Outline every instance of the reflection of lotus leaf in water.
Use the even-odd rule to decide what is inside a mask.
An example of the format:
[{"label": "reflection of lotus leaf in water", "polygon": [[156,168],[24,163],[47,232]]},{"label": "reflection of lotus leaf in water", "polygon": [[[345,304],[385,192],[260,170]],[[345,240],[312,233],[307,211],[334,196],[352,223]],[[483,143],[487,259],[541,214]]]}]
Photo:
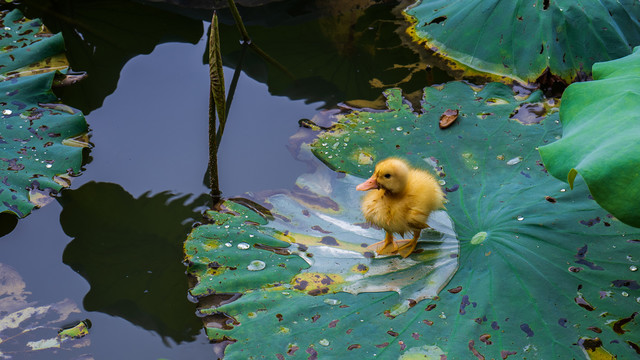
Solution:
[{"label": "reflection of lotus leaf in water", "polygon": [[[136,1],[122,0],[103,1],[99,0],[67,0],[63,1],[45,0],[26,0],[17,5],[27,8],[31,17],[39,17],[50,29],[63,35],[68,50],[66,54],[73,70],[86,72],[90,75],[78,84],[60,90],[67,104],[81,109],[87,114],[101,106],[105,98],[115,90],[122,69],[128,60],[140,54],[150,54],[158,44],[172,41],[196,44],[203,35],[203,26],[201,21],[168,11],[152,5],[146,5]],[[212,18],[209,11],[208,22]],[[177,71],[173,69],[166,71]]]},{"label": "reflection of lotus leaf in water", "polygon": [[640,135],[639,119],[640,103],[640,47],[636,47],[633,54],[620,59],[594,64],[594,81],[572,84],[563,95],[560,116],[563,127],[563,138],[539,149],[545,165],[551,174],[563,181],[568,181],[571,187],[578,173],[587,185],[594,199],[614,216],[624,222],[633,226],[640,227],[640,177],[638,173],[639,152],[637,139]]},{"label": "reflection of lotus leaf in water", "polygon": [[62,36],[49,34],[44,28],[40,20],[26,20],[17,9],[2,15],[4,27],[0,29],[0,43],[6,51],[0,55],[0,62],[3,80],[0,84],[1,103],[0,128],[0,212],[9,212],[21,217],[28,215],[34,207],[40,207],[53,200],[52,195],[70,184],[70,176],[80,171],[82,160],[82,148],[88,145],[84,135],[88,129],[83,113],[62,104],[53,104],[59,100],[51,91],[55,71],[67,67],[64,57]]},{"label": "reflection of lotus leaf in water", "polygon": [[[636,314],[640,289],[634,276],[637,272],[638,231],[613,219],[590,198],[583,185],[569,192],[541,166],[536,146],[555,140],[561,131],[554,111],[542,121],[525,124],[508,117],[526,101],[540,102],[540,94],[518,95],[505,85],[493,83],[481,88],[457,82],[426,89],[421,111],[415,113],[397,90],[386,91],[388,111],[354,110],[336,117],[337,125],[321,132],[313,146],[314,153],[332,168],[367,178],[377,160],[392,155],[403,156],[416,165],[434,169],[448,193],[447,213],[453,222],[460,245],[458,270],[437,297],[416,303],[395,292],[333,293],[343,280],[352,268],[342,270],[342,261],[332,264],[333,276],[320,277],[300,255],[310,252],[312,262],[321,247],[341,245],[340,202],[344,201],[357,212],[357,199],[350,198],[332,183],[299,179],[300,190],[268,196],[263,218],[239,205],[228,205],[228,210],[213,214],[214,224],[195,228],[186,244],[191,273],[199,276],[200,283],[191,290],[200,300],[210,338],[232,338],[237,341],[226,348],[226,359],[242,359],[258,354],[278,358],[332,358],[347,357],[391,359],[446,355],[451,359],[482,358],[583,358],[583,352],[607,352],[622,358],[634,358],[639,344],[633,333],[640,331]],[[299,221],[316,216],[312,205],[324,200],[322,208],[333,209],[335,216],[327,210],[325,226]],[[448,109],[459,109],[458,119],[450,128],[439,129],[439,117]],[[218,303],[217,307],[207,307],[207,294],[243,292]],[[249,273],[243,270],[253,259],[265,262],[265,269]],[[282,210],[284,195],[306,206]],[[236,241],[253,244],[251,250],[237,250]],[[288,236],[305,243],[292,246],[287,240]],[[338,190],[330,199],[313,194],[324,194]],[[406,259],[417,259],[425,253],[417,253]],[[350,182],[348,175],[335,181]],[[311,290],[325,295],[308,296]],[[279,229],[266,230],[274,223]]]},{"label": "reflection of lotus leaf in water", "polygon": [[16,358],[26,358],[36,350],[48,359],[66,359],[75,358],[84,352],[83,349],[90,345],[90,340],[85,330],[80,336],[73,337],[62,335],[61,327],[67,325],[79,311],[78,306],[68,299],[45,305],[37,305],[31,301],[26,301],[30,292],[24,290],[26,285],[19,274],[13,268],[0,263],[0,342],[2,346],[1,356],[7,359]]},{"label": "reflection of lotus leaf in water", "polygon": [[59,200],[63,208],[59,219],[63,229],[73,240],[66,246],[62,261],[87,280],[91,288],[83,300],[84,308],[89,311],[98,311],[114,316],[118,316],[146,329],[156,332],[164,339],[171,339],[177,343],[194,340],[200,330],[201,322],[193,316],[194,307],[185,296],[188,286],[181,261],[183,236],[190,230],[190,220],[201,217],[196,207],[208,200],[207,196],[200,197],[192,203],[187,203],[188,196],[176,197],[168,193],[162,193],[151,196],[147,193],[135,199],[118,185],[107,183],[96,183],[90,182],[74,190],[66,190]]},{"label": "reflection of lotus leaf in water", "polygon": [[526,82],[534,82],[548,67],[551,73],[570,82],[582,72],[590,73],[593,62],[609,60],[628,55],[633,47],[640,44],[640,4],[634,1],[588,0],[577,2],[572,0],[538,1],[491,1],[441,0],[418,2],[404,11],[415,25],[409,31],[416,41],[446,58],[454,61],[471,75],[479,73],[486,75],[511,78]]},{"label": "reflection of lotus leaf in water", "polygon": [[[382,87],[399,86],[409,92],[420,90],[426,84],[441,83],[451,79],[445,72],[421,60],[415,52],[403,45],[397,31],[405,22],[393,13],[397,3],[368,0],[344,1],[340,0],[302,1],[275,2],[263,7],[239,9],[253,42],[283,66],[293,77],[288,76],[273,65],[267,65],[264,60],[249,50],[242,65],[243,71],[253,78],[268,85],[270,93],[311,102],[324,102],[329,106],[346,101],[379,99]],[[241,52],[238,32],[230,20],[221,25],[223,61],[226,65],[233,66],[238,63]],[[221,19],[229,19],[225,11],[220,11]]]}]

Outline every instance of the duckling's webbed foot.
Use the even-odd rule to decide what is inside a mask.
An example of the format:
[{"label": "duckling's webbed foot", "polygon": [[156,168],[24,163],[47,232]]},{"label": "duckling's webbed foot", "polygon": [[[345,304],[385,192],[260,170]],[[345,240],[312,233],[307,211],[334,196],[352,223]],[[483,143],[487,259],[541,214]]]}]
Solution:
[{"label": "duckling's webbed foot", "polygon": [[392,234],[386,231],[386,235],[384,240],[373,244],[366,247],[371,250],[374,250],[377,254],[382,255],[392,255],[397,253],[398,247],[396,243],[394,242]]},{"label": "duckling's webbed foot", "polygon": [[420,235],[421,230],[416,230],[412,239],[404,240],[405,239],[397,241],[400,245],[397,254],[403,257],[404,258],[408,257],[415,249],[416,248],[418,239]]}]

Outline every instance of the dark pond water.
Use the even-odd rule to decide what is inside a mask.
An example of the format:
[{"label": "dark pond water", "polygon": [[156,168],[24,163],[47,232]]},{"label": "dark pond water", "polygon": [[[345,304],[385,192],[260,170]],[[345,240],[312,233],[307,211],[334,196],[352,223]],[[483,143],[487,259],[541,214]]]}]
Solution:
[{"label": "dark pond water", "polygon": [[[195,315],[195,305],[187,300],[188,287],[182,262],[182,242],[208,202],[204,178],[208,161],[208,65],[202,63],[211,11],[192,7],[165,6],[161,9],[139,2],[45,1],[24,4],[23,9],[29,17],[42,17],[47,26],[64,34],[72,69],[89,71],[89,78],[74,87],[58,91],[62,101],[83,111],[91,129],[91,147],[82,175],[54,202],[21,219],[15,229],[0,239],[0,263],[12,267],[25,281],[28,301],[40,306],[69,299],[81,309],[69,317],[69,322],[91,319],[89,346],[70,352],[23,352],[19,349],[1,348],[6,354],[16,350],[15,359],[212,359],[218,357],[203,331],[201,321]],[[334,108],[339,103],[357,100],[374,101],[382,90],[369,84],[374,78],[386,85],[399,85],[408,93],[448,79],[441,71],[417,67],[420,57],[402,44],[396,32],[400,17],[392,14],[396,2],[345,2],[284,1],[256,8],[239,7],[253,40],[291,73],[291,77],[249,52],[244,62],[219,154],[220,185],[224,196],[236,196],[248,192],[291,187],[309,165],[295,159],[286,146],[297,129],[300,118],[312,119],[320,110]],[[221,34],[227,87],[240,58],[239,36],[227,11],[221,10]],[[403,65],[405,70],[393,70],[393,64]]]}]

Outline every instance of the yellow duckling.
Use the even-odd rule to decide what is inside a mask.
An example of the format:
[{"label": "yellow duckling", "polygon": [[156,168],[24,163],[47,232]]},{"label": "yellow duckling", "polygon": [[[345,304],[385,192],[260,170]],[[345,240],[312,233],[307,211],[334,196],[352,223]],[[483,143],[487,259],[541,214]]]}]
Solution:
[{"label": "yellow duckling", "polygon": [[[427,228],[427,219],[433,210],[444,208],[445,196],[434,176],[423,170],[411,168],[406,161],[398,158],[387,158],[376,165],[373,175],[363,183],[357,186],[356,190],[369,191],[363,198],[361,208],[366,220],[384,229],[386,233],[385,240],[369,246],[381,255],[398,254],[405,258],[411,254],[415,248],[422,229]],[[393,239],[393,234],[397,233],[402,236],[409,232],[413,232],[413,238],[408,240],[400,240],[403,245],[399,247]]]}]

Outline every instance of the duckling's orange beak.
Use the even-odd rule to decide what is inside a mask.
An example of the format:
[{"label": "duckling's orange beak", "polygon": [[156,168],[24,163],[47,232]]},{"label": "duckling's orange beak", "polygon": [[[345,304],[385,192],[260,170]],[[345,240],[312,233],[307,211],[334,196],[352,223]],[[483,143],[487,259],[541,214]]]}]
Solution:
[{"label": "duckling's orange beak", "polygon": [[375,173],[374,175],[364,182],[358,185],[357,184],[356,190],[363,191],[365,191],[373,189],[378,189],[379,187],[378,182],[377,184]]}]

